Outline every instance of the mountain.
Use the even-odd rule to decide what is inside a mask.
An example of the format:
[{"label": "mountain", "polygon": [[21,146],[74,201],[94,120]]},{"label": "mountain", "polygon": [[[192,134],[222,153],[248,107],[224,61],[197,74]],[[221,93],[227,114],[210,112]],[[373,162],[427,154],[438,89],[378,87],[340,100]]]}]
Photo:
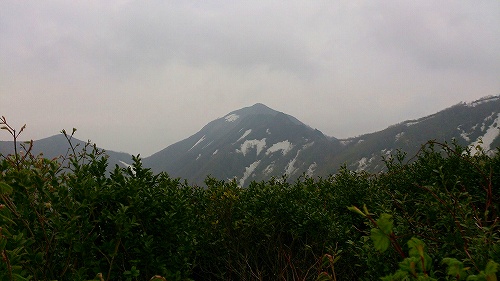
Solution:
[{"label": "mountain", "polygon": [[[391,126],[383,130],[346,139],[339,139],[325,135],[321,132],[308,126],[292,116],[272,109],[260,103],[231,112],[220,118],[212,121],[195,134],[164,149],[142,160],[145,167],[149,167],[155,172],[167,172],[170,176],[185,179],[191,184],[202,185],[207,175],[223,180],[235,178],[241,186],[246,186],[253,180],[259,181],[286,175],[291,181],[302,175],[319,176],[325,177],[334,173],[344,164],[351,170],[365,170],[369,172],[379,172],[385,168],[381,157],[392,155],[399,149],[405,152],[412,158],[427,140],[455,142],[463,146],[473,146],[480,145],[486,150],[491,152],[500,146],[500,96],[489,96],[473,102],[458,104],[431,115],[415,120],[408,120]],[[45,158],[53,158],[67,154],[70,147],[64,135],[60,134],[33,142],[33,154],[44,153]],[[109,160],[108,171],[118,165],[125,168],[131,161],[132,155],[106,150]],[[13,142],[0,141],[0,154],[6,155],[13,152]],[[73,145],[79,144],[78,149],[83,147],[86,143],[73,138]]]},{"label": "mountain", "polygon": [[[34,156],[42,153],[45,158],[51,159],[69,155],[72,151],[70,146],[67,140],[63,134],[59,134],[50,137],[34,141],[31,152]],[[131,162],[132,156],[126,153],[113,151],[109,150],[105,150],[106,155],[108,155],[108,172],[114,169],[115,165],[119,165],[121,167],[127,167],[129,162]],[[0,141],[0,154],[5,155],[14,154],[14,145],[13,141]],[[72,144],[76,152],[80,153],[87,142],[85,142],[72,137]],[[21,147],[21,143],[18,142],[18,152],[25,152]],[[92,150],[92,147],[88,148]]]},{"label": "mountain", "polygon": [[167,171],[171,176],[185,178],[193,183],[201,184],[208,174],[219,179],[228,179],[237,178],[243,186],[252,180],[260,180],[267,179],[272,176],[281,176],[285,174],[292,176],[300,175],[304,173],[313,174],[317,166],[326,164],[328,154],[334,154],[340,152],[343,146],[338,140],[327,137],[322,133],[304,124],[292,116],[274,110],[262,104],[258,103],[253,106],[234,111],[209,123],[198,132],[185,140],[176,143],[148,157],[143,159],[144,166],[152,168],[154,172]]},{"label": "mountain", "polygon": [[461,146],[475,146],[479,144],[486,150],[492,153],[500,144],[500,96],[489,96],[473,102],[467,103],[463,102],[434,114],[415,120],[409,120],[389,127],[381,131],[347,139],[340,140],[345,146],[343,152],[337,155],[333,155],[330,161],[336,164],[341,163],[349,163],[349,168],[355,170],[367,170],[371,172],[375,172],[383,170],[382,156],[394,153],[399,149],[407,153],[410,157],[416,154],[423,144],[429,140],[435,140],[441,142],[454,140]]},{"label": "mountain", "polygon": [[482,139],[482,146],[488,151],[500,146],[500,96],[491,96],[469,103],[461,103],[434,114],[415,120],[410,120],[391,126],[384,130],[346,139],[338,139],[326,136],[321,132],[308,126],[291,116],[274,110],[262,104],[257,104],[230,113],[209,123],[198,132],[185,140],[175,143],[143,160],[144,166],[152,168],[154,172],[167,171],[171,176],[187,179],[189,183],[201,184],[208,174],[218,179],[231,179],[236,178],[241,186],[247,185],[252,179],[257,181],[285,175],[292,180],[304,174],[312,176],[327,176],[334,173],[344,164],[353,170],[381,171],[384,167],[381,157],[393,154],[400,149],[412,157],[427,140],[450,141],[455,140],[461,145],[478,145]]}]

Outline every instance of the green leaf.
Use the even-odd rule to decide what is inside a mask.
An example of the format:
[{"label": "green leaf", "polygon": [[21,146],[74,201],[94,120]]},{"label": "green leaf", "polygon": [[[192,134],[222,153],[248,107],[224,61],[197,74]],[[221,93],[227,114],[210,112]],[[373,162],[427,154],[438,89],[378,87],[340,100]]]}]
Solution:
[{"label": "green leaf", "polygon": [[17,225],[15,222],[6,216],[0,213],[0,218],[14,225]]},{"label": "green leaf", "polygon": [[42,252],[38,252],[35,256],[35,259],[36,263],[41,264],[43,264],[44,260],[43,258],[43,254]]},{"label": "green leaf", "polygon": [[380,229],[374,228],[372,230],[371,228],[371,233],[370,237],[374,243],[374,246],[378,251],[383,252],[387,250],[390,244],[390,240],[388,236],[383,232]]},{"label": "green leaf", "polygon": [[425,244],[420,240],[417,238],[413,237],[407,242],[409,249],[409,255],[413,257],[424,257],[424,252]]},{"label": "green leaf", "polygon": [[403,270],[399,270],[394,273],[394,274],[379,278],[384,281],[408,280],[409,276],[409,272]]},{"label": "green leaf", "polygon": [[498,269],[499,264],[491,260],[487,263],[485,270],[480,272],[478,275],[471,275],[466,279],[469,280],[479,280],[492,281],[496,281],[497,279],[496,273]]},{"label": "green leaf", "polygon": [[321,272],[318,276],[316,280],[317,281],[329,281],[333,279],[329,274],[325,272]]},{"label": "green leaf", "polygon": [[393,227],[393,222],[392,215],[384,213],[383,213],[377,221],[377,224],[380,230],[387,235],[389,235],[392,233]]},{"label": "green leaf", "polygon": [[25,277],[24,277],[18,274],[14,274],[16,273],[12,274],[13,280],[20,281],[27,281],[30,279]]},{"label": "green leaf", "polygon": [[0,251],[3,251],[5,248],[7,241],[7,239],[6,238],[2,238],[0,235]]},{"label": "green leaf", "polygon": [[448,265],[447,272],[448,275],[453,277],[457,279],[458,280],[463,280],[467,275],[466,268],[464,269],[463,263],[460,261],[454,258],[444,258],[442,262]]},{"label": "green leaf", "polygon": [[13,192],[13,188],[9,185],[3,182],[0,182],[0,195],[8,195],[12,193]]},{"label": "green leaf", "polygon": [[[413,237],[407,242],[409,249],[409,253],[410,257],[415,257],[413,258],[419,259],[418,260],[417,264],[421,271],[427,270],[431,270],[430,269],[432,265],[432,261],[431,257],[427,254],[425,250],[426,248],[425,243],[417,238]],[[422,261],[423,259],[423,263],[422,265]]]},{"label": "green leaf", "polygon": [[350,206],[352,207],[347,207],[349,210],[361,215],[361,216],[366,217],[366,216],[359,208],[355,206]]},{"label": "green leaf", "polygon": [[485,274],[488,276],[492,276],[496,274],[495,273],[499,270],[498,269],[499,264],[491,260],[487,263],[485,270]]},{"label": "green leaf", "polygon": [[393,222],[392,215],[386,214],[384,212],[376,222],[378,228],[371,229],[371,233],[370,237],[374,243],[375,248],[379,251],[382,252],[386,251],[390,244],[390,239],[389,237],[392,232],[393,226]]}]

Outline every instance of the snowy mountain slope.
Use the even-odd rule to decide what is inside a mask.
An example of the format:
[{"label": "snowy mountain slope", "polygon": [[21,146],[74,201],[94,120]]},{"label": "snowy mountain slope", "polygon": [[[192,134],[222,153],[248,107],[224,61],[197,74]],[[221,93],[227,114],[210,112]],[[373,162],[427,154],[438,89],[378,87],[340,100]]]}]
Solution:
[{"label": "snowy mountain slope", "polygon": [[271,109],[261,104],[256,105],[232,112],[225,116],[211,122],[194,135],[163,150],[143,160],[145,167],[151,167],[155,172],[166,171],[174,177],[186,178],[200,185],[208,174],[221,179],[228,179],[237,178],[241,185],[245,185],[251,180],[257,180],[266,179],[272,176],[281,176],[285,174],[292,178],[313,170],[318,162],[323,162],[321,150],[327,149],[332,151],[339,150],[342,146],[338,141],[330,140],[319,131],[311,128],[291,116]]},{"label": "snowy mountain slope", "polygon": [[474,145],[481,144],[487,150],[493,150],[500,145],[500,98],[495,96],[468,103],[461,103],[432,115],[415,120],[404,121],[381,131],[341,140],[326,136],[322,133],[309,127],[290,115],[278,112],[260,104],[234,111],[209,123],[197,133],[184,140],[172,145],[144,160],[145,167],[151,167],[155,172],[164,171],[175,177],[187,178],[189,182],[201,184],[208,174],[220,179],[236,179],[243,187],[253,180],[262,180],[285,175],[292,180],[302,175],[319,176],[327,176],[337,171],[341,165],[346,164],[350,169],[374,172],[384,170],[382,157],[393,154],[400,149],[413,156],[427,140],[450,141],[454,139],[461,145]]},{"label": "snowy mountain slope", "polygon": [[500,147],[500,96],[485,97],[470,103],[461,103],[431,115],[415,120],[406,121],[389,127],[385,130],[348,139],[340,140],[345,146],[345,150],[332,161],[350,163],[349,168],[356,170],[381,171],[384,165],[379,161],[383,155],[387,156],[399,149],[406,152],[409,156],[413,156],[427,140],[433,140],[450,142],[454,140],[462,146],[475,146],[479,144],[490,153],[494,152],[496,147]]}]

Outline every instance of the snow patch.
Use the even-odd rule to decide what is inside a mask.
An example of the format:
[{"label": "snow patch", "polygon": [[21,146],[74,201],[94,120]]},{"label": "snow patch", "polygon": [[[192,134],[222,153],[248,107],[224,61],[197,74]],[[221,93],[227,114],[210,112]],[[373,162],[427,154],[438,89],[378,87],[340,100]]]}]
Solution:
[{"label": "snow patch", "polygon": [[294,167],[294,165],[301,150],[298,150],[295,157],[288,163],[285,169],[285,174],[287,175],[291,175],[297,171],[297,168]]},{"label": "snow patch", "polygon": [[395,139],[395,141],[397,141],[406,133],[402,132],[399,132],[401,133],[396,134]]},{"label": "snow patch", "polygon": [[487,117],[485,118],[483,124],[482,122],[481,131],[485,131],[486,127],[486,122],[492,119],[495,114],[495,112],[491,112],[493,113],[491,114]]},{"label": "snow patch", "polygon": [[488,96],[481,99],[468,103],[466,103],[466,106],[471,107],[475,107],[481,104],[483,104],[489,102],[496,101],[500,99],[500,96],[495,97],[491,96]]},{"label": "snow patch", "polygon": [[413,120],[405,122],[404,123],[407,127],[418,124],[419,123],[423,121],[425,121],[435,117],[436,114],[434,114],[423,118],[421,118],[417,120]]},{"label": "snow patch", "polygon": [[129,164],[120,160],[119,162],[127,168],[130,168],[132,172],[134,175],[136,174],[135,170],[132,165]]},{"label": "snow patch", "polygon": [[199,154],[196,159],[197,161],[201,156],[201,154]]},{"label": "snow patch", "polygon": [[270,148],[267,149],[266,154],[267,155],[276,152],[280,150],[282,151],[282,155],[286,155],[293,147],[293,144],[291,143],[287,140],[273,144]]},{"label": "snow patch", "polygon": [[[471,135],[467,133],[463,130],[461,128],[462,125],[459,125],[457,128],[458,131],[460,131],[460,135],[465,141],[470,142],[470,140],[469,135]],[[473,127],[473,128],[477,126],[477,125]]]},{"label": "snow patch", "polygon": [[218,153],[218,149],[217,149],[211,154],[214,155]]},{"label": "snow patch", "polygon": [[304,144],[302,147],[302,149],[306,149],[310,147],[314,144],[314,141],[312,141],[312,142]]},{"label": "snow patch", "polygon": [[387,156],[391,155],[392,151],[392,149],[383,149],[382,151],[381,149],[381,154],[385,154]]},{"label": "snow patch", "polygon": [[203,149],[209,146],[213,143],[213,140],[209,142],[209,143],[204,146],[203,146],[202,150]]},{"label": "snow patch", "polygon": [[252,129],[249,129],[245,131],[245,133],[235,142],[238,142],[247,136],[251,133]]},{"label": "snow patch", "polygon": [[471,144],[471,151],[474,155],[477,151],[476,147],[479,145],[480,146],[487,152],[491,150],[492,149],[491,145],[496,137],[500,134],[500,113],[498,113],[496,118],[493,122],[486,130],[485,134],[481,137],[478,138],[475,142]]},{"label": "snow patch", "polygon": [[317,166],[317,164],[318,163],[314,162],[308,167],[306,174],[307,176],[312,177]]},{"label": "snow patch", "polygon": [[[358,172],[366,169],[371,162],[375,159],[375,157],[371,157],[369,160],[367,157],[363,157],[357,162],[358,166],[356,170]],[[391,150],[388,150],[384,152],[387,154],[390,154]],[[384,151],[383,149],[382,151]]]},{"label": "snow patch", "polygon": [[269,127],[267,130],[266,128],[266,133],[269,134],[271,134]]},{"label": "snow patch", "polygon": [[242,178],[241,178],[239,182],[241,187],[242,186],[243,186],[245,182],[248,178],[254,171],[260,163],[260,160],[253,162],[250,166],[245,168],[245,171]]},{"label": "snow patch", "polygon": [[460,135],[465,141],[469,142],[470,141],[470,137],[469,139],[468,134],[463,131],[462,131]]},{"label": "snow patch", "polygon": [[188,151],[192,150],[192,149],[204,140],[205,140],[205,135],[197,141]]},{"label": "snow patch", "polygon": [[231,114],[229,115],[228,115],[225,117],[225,121],[228,122],[232,122],[236,121],[239,117],[239,115],[235,114]]},{"label": "snow patch", "polygon": [[119,162],[127,168],[132,168],[133,166],[125,162],[120,160]]},{"label": "snow patch", "polygon": [[269,165],[264,169],[263,174],[267,176],[268,175],[274,170],[274,163],[273,163]]},{"label": "snow patch", "polygon": [[359,170],[357,171],[365,169],[367,166],[367,160],[369,160],[365,157],[361,158],[358,162],[358,166],[357,170]]},{"label": "snow patch", "polygon": [[245,157],[248,151],[248,150],[254,147],[256,147],[257,152],[256,150],[257,155],[259,155],[261,151],[265,148],[266,144],[266,138],[264,138],[260,140],[253,139],[255,140],[245,140],[241,145],[240,149],[236,149],[237,154],[238,153],[242,153]]},{"label": "snow patch", "polygon": [[340,140],[340,142],[342,145],[346,145],[350,144],[353,140]]}]

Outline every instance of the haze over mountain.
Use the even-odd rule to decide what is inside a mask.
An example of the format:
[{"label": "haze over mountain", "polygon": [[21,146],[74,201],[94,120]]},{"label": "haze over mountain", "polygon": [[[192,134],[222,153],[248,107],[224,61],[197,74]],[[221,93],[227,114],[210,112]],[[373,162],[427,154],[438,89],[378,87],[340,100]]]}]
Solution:
[{"label": "haze over mountain", "polygon": [[[399,148],[412,157],[427,140],[448,141],[455,140],[459,145],[472,146],[480,145],[491,154],[500,144],[500,96],[489,96],[473,102],[457,104],[434,114],[414,120],[408,120],[394,125],[380,131],[345,139],[339,139],[325,135],[320,131],[310,127],[291,115],[274,110],[260,103],[231,112],[224,116],[210,122],[193,135],[143,159],[144,166],[149,167],[155,172],[165,171],[171,176],[187,179],[189,183],[201,185],[208,174],[218,179],[236,179],[241,186],[247,186],[252,179],[258,181],[285,175],[292,180],[302,175],[315,176],[327,176],[334,173],[343,165],[347,165],[349,169],[376,172],[383,170],[382,157],[393,155]],[[63,135],[56,135],[48,138],[35,141],[33,153],[43,152],[45,157],[51,158],[67,154],[69,146]],[[115,166],[126,167],[131,161],[131,155],[108,150],[110,169]],[[0,153],[5,155],[13,152],[13,143],[2,141],[0,145]],[[84,142],[74,139],[74,143],[83,147]]]}]

